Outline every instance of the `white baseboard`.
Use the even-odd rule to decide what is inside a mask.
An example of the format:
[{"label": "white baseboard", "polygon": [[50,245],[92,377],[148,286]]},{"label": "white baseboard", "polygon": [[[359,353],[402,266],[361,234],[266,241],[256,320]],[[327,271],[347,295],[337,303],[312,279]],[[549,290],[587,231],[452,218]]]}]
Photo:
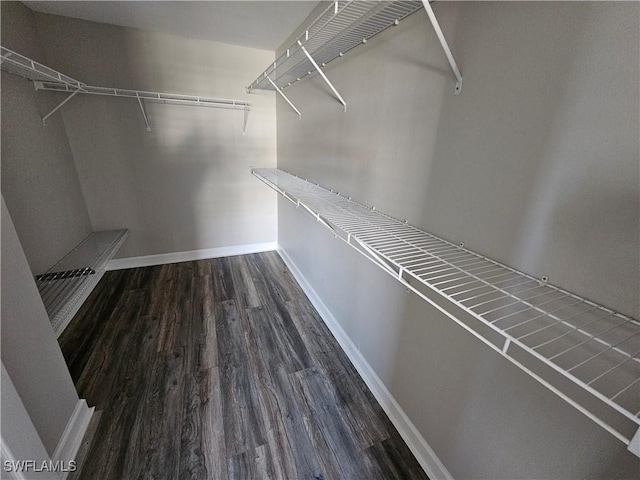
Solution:
[{"label": "white baseboard", "polygon": [[279,246],[277,250],[283,260],[313,305],[325,322],[327,326],[349,358],[408,446],[427,475],[433,480],[441,479],[446,480],[454,480],[452,476],[394,398],[370,365],[352,341],[331,312],[284,249]]},{"label": "white baseboard", "polygon": [[241,245],[170,253],[144,256],[113,259],[108,262],[106,269],[107,271],[142,267],[206,259],[273,251],[277,249],[277,242],[262,243]]},{"label": "white baseboard", "polygon": [[[85,400],[81,398],[77,403],[54,452],[52,456],[52,462],[60,461],[67,465],[71,460],[75,460],[76,455],[81,445],[88,426],[95,409],[94,407],[89,408]],[[67,477],[68,471],[61,473],[62,480]]]}]

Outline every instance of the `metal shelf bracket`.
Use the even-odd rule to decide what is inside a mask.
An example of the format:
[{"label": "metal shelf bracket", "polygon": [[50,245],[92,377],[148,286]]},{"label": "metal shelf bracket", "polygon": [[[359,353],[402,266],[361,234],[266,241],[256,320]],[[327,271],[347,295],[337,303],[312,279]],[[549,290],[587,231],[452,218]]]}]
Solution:
[{"label": "metal shelf bracket", "polygon": [[245,108],[244,110],[243,127],[242,135],[245,136],[246,134],[246,129],[248,118],[249,112],[249,108]]},{"label": "metal shelf bracket", "polygon": [[140,97],[136,92],[136,97],[141,110],[142,115],[146,126],[146,130],[147,132],[151,132],[151,128],[149,124],[148,119],[144,106]]},{"label": "metal shelf bracket", "polygon": [[338,100],[343,106],[345,113],[347,107],[346,102],[324,73],[316,62],[306,49],[302,44],[300,40],[298,40],[298,44],[305,55],[327,84],[336,96]]},{"label": "metal shelf bracket", "polygon": [[46,120],[65,104],[69,101],[77,94],[81,91],[80,90],[76,90],[72,93],[50,112],[42,118],[42,121],[43,125],[46,125]]},{"label": "metal shelf bracket", "polygon": [[448,44],[431,6],[428,0],[422,0],[422,2],[429,18],[443,49],[452,70],[456,79],[456,84],[454,92],[454,95],[458,95],[461,91],[462,85],[462,76]]},{"label": "metal shelf bracket", "polygon": [[300,112],[289,99],[283,92],[282,89],[277,86],[271,79],[267,74],[266,78],[273,86],[275,89],[285,100],[298,115],[300,119],[301,118],[301,114]]}]

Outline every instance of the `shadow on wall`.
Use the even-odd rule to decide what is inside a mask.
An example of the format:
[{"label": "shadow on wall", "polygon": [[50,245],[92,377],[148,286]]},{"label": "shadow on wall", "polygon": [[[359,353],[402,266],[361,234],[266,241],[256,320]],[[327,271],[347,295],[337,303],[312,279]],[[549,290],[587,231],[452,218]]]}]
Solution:
[{"label": "shadow on wall", "polygon": [[[145,106],[151,129],[148,134],[137,102],[133,99],[87,96],[66,104],[63,114],[94,230],[130,227],[130,237],[119,253],[119,257],[131,257],[273,241],[275,237],[275,201],[258,188],[252,190],[255,180],[249,174],[249,166],[253,163],[275,164],[275,132],[271,99],[251,99],[267,107],[250,117],[247,137],[242,135],[244,111],[148,102]],[[59,43],[46,42],[57,67],[91,84],[161,92],[180,93],[246,100],[242,76],[269,52],[60,17],[40,15],[43,38],[63,38]],[[87,40],[81,43],[69,41],[78,38]],[[256,118],[264,120],[259,126]]]},{"label": "shadow on wall", "polygon": [[[160,253],[199,249],[226,241],[210,230],[211,218],[220,215],[219,208],[230,208],[221,196],[219,178],[228,176],[229,170],[225,163],[235,164],[237,134],[241,132],[242,111],[224,110],[211,108],[150,103],[144,104],[152,131],[148,133],[143,130],[141,111],[139,114],[141,125],[137,135],[142,136],[144,150],[137,174],[139,188],[141,217],[136,224],[143,236],[139,241],[138,251],[148,250]],[[129,59],[128,64],[133,80],[147,89],[162,92],[207,94],[212,88],[210,79],[225,74],[208,63],[202,55],[203,43],[197,41],[164,36],[151,37],[142,32],[128,30],[125,41]],[[173,43],[179,41],[185,44],[178,47]]]}]

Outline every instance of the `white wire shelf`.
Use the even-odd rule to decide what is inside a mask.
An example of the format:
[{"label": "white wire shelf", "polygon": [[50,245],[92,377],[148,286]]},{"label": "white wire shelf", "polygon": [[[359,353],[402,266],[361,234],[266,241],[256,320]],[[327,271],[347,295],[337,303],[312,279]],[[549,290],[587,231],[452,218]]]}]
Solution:
[{"label": "white wire shelf", "polygon": [[0,47],[0,68],[6,72],[18,75],[25,78],[37,81],[53,81],[70,87],[76,90],[83,88],[84,84],[70,77],[32,60],[18,53],[1,46]]},{"label": "white wire shelf", "polygon": [[3,71],[20,76],[32,81],[36,90],[64,92],[70,95],[50,112],[42,118],[43,124],[54,113],[77,94],[85,94],[128,98],[137,99],[146,127],[147,131],[151,131],[143,101],[149,101],[159,103],[187,105],[240,110],[244,110],[243,134],[245,134],[249,111],[251,106],[249,102],[211,97],[182,94],[123,89],[107,87],[91,86],[76,80],[4,47],[0,47],[0,67]]},{"label": "white wire shelf", "polygon": [[368,1],[357,0],[333,2],[319,17],[314,20],[300,37],[271,65],[249,86],[248,90],[259,89],[276,90],[266,77],[269,77],[278,87],[283,88],[313,72],[316,69],[302,50],[303,45],[318,64],[325,64],[345,53],[411,14],[424,7],[420,1]]},{"label": "white wire shelf", "polygon": [[[80,89],[80,93],[86,94],[108,96],[131,98],[171,104],[181,104],[197,106],[206,106],[219,108],[240,109],[244,110],[250,108],[250,103],[236,100],[208,97],[189,95],[123,89],[83,85]],[[47,81],[35,81],[34,85],[37,90],[54,91],[72,93],[79,89],[64,83]]]},{"label": "white wire shelf", "polygon": [[128,236],[128,230],[98,231],[92,233],[45,274],[36,277],[36,284],[55,333],[59,336],[102,277],[105,271],[108,261],[112,258]]},{"label": "white wire shelf", "polygon": [[640,322],[547,283],[547,278],[537,279],[456,245],[303,179],[276,169],[251,169],[254,175],[332,231],[336,235],[487,345],[529,374],[626,444],[640,457]]}]

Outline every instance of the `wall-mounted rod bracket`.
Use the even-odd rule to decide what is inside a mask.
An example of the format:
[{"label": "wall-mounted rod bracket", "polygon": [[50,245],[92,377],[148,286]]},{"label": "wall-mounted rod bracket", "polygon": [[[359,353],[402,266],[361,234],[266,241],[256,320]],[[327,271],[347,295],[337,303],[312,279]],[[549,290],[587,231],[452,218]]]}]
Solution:
[{"label": "wall-mounted rod bracket", "polygon": [[428,0],[422,0],[422,2],[430,20],[447,58],[456,79],[456,84],[454,94],[457,95],[461,92],[462,82],[462,76],[446,40],[431,6]]},{"label": "wall-mounted rod bracket", "polygon": [[146,130],[147,132],[151,132],[151,128],[149,124],[148,119],[144,106],[140,97],[136,92],[136,97],[141,110],[144,121],[146,126]]},{"label": "wall-mounted rod bracket", "polygon": [[299,116],[301,119],[301,114],[300,112],[293,104],[277,85],[273,82],[269,76],[266,76],[267,80],[272,84],[275,89],[287,102],[292,108]]},{"label": "wall-mounted rod bracket", "polygon": [[321,69],[320,67],[299,40],[298,43],[301,49],[306,56],[314,67],[318,72],[333,92],[339,101],[343,105],[345,113],[347,107],[346,102]]},{"label": "wall-mounted rod bracket", "polygon": [[44,126],[46,124],[46,120],[65,104],[70,100],[77,94],[81,91],[80,90],[76,90],[72,93],[50,112],[42,118],[42,122]]}]

